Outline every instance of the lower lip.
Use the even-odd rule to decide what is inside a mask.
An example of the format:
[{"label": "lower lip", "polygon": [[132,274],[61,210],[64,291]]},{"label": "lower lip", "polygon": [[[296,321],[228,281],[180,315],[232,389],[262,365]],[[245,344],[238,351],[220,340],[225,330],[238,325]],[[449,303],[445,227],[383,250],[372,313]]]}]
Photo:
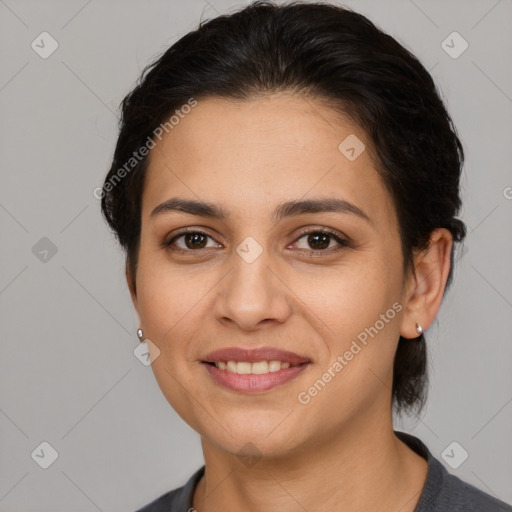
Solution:
[{"label": "lower lip", "polygon": [[220,369],[213,365],[202,363],[206,368],[210,375],[217,383],[230,390],[249,393],[267,391],[285,383],[293,379],[306,369],[309,364],[307,363],[292,367],[264,374],[240,374]]}]

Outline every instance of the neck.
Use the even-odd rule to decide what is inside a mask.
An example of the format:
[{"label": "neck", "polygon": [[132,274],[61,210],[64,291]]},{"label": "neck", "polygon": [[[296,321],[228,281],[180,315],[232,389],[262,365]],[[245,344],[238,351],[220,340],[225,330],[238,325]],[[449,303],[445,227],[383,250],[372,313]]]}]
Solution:
[{"label": "neck", "polygon": [[294,450],[292,454],[277,458],[265,457],[249,462],[226,452],[202,437],[202,442],[205,461],[205,475],[198,485],[194,497],[194,508],[202,512],[213,512],[221,510],[245,510],[249,512],[277,509],[281,512],[295,512],[301,509],[313,512],[342,509],[346,512],[368,510],[412,512],[418,502],[426,477],[428,466],[426,460],[415,453],[395,436],[390,420],[388,428],[375,428],[376,422],[362,422],[355,428],[336,431]]}]

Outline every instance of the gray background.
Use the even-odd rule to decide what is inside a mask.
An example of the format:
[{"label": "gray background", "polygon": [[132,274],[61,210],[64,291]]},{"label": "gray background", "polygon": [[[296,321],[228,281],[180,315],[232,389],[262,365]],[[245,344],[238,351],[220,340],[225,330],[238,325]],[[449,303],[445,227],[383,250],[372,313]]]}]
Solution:
[{"label": "gray background", "polygon": [[[0,287],[1,335],[0,380],[0,511],[131,511],[184,482],[203,463],[199,437],[173,411],[159,391],[150,368],[134,357],[136,321],[124,280],[122,256],[100,215],[99,202],[93,195],[109,166],[117,134],[117,106],[149,61],[200,22],[249,3],[225,0],[149,1],[50,1],[0,0],[0,102],[1,158],[0,221],[2,230]],[[512,108],[512,3],[506,0],[452,1],[409,0],[386,2],[361,0],[344,2],[364,14],[412,50],[433,74],[468,152],[463,183],[465,205],[463,215],[469,230],[465,251],[459,253],[454,285],[445,299],[437,323],[427,332],[432,365],[429,403],[420,420],[397,421],[397,426],[422,438],[437,457],[455,440],[470,454],[467,460],[451,473],[504,500],[512,503],[512,388],[511,365],[512,299],[511,174]],[[51,56],[43,60],[30,46],[42,31],[48,31],[60,46]],[[469,43],[469,48],[456,60],[446,53],[440,43],[455,30]],[[58,459],[47,469],[42,469],[30,455],[45,440],[58,452]]]}]

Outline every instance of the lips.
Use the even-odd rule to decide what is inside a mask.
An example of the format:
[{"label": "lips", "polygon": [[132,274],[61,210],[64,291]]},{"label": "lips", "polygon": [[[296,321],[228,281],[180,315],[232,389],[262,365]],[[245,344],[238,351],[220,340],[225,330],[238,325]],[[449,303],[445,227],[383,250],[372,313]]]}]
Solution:
[{"label": "lips", "polygon": [[237,347],[231,347],[209,353],[202,362],[207,374],[219,385],[232,391],[247,393],[255,393],[268,391],[295,379],[309,367],[311,362],[309,358],[292,352],[270,347],[266,347],[255,349],[248,349]]},{"label": "lips", "polygon": [[305,363],[309,363],[310,359],[290,351],[286,351],[270,347],[265,347],[257,349],[246,349],[238,347],[231,347],[214,351],[208,354],[203,361],[206,363],[215,363],[221,361],[254,362],[275,360],[290,363],[290,366],[297,366]]}]

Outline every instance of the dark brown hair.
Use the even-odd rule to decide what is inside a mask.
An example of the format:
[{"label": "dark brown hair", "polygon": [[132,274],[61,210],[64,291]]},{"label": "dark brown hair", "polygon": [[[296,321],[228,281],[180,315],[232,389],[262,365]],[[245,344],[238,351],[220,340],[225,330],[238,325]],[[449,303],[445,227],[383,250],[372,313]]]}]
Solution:
[{"label": "dark brown hair", "polygon": [[[102,190],[102,211],[126,253],[127,267],[135,277],[141,230],[141,203],[147,159],[137,152],[155,138],[155,129],[190,101],[213,96],[238,100],[249,100],[259,95],[282,91],[303,93],[326,102],[332,109],[348,115],[363,128],[371,140],[379,172],[393,199],[398,216],[405,271],[411,267],[414,249],[426,249],[431,232],[437,228],[447,228],[456,242],[463,240],[466,232],[464,223],[456,217],[460,208],[459,181],[464,158],[463,148],[430,74],[413,54],[363,16],[349,9],[319,2],[276,4],[258,1],[239,11],[200,23],[198,28],[181,38],[153,63],[145,68],[137,85],[123,100],[119,135],[111,167]],[[420,410],[425,403],[427,386],[427,363],[425,339],[423,334],[413,341],[400,338],[394,364],[393,398],[396,411]],[[452,280],[453,252],[448,283]]]}]

